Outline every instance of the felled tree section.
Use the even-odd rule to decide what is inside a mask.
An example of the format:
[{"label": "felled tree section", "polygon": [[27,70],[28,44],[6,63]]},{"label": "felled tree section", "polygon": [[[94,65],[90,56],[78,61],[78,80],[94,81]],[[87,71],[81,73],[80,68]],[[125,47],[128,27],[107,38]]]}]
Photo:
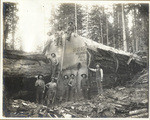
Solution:
[{"label": "felled tree section", "polygon": [[4,54],[3,65],[3,69],[4,77],[24,77],[29,78],[34,77],[39,74],[44,74],[42,75],[47,76],[51,75],[51,63],[47,61],[47,60],[46,56],[39,54],[28,54],[23,52],[13,51],[5,51]]},{"label": "felled tree section", "polygon": [[19,60],[20,59],[28,60],[37,61],[42,61],[46,63],[48,63],[47,57],[45,55],[41,54],[27,53],[22,51],[12,50],[5,50],[4,53],[4,58],[13,59]]},{"label": "felled tree section", "polygon": [[[97,49],[96,51],[89,49],[88,48],[88,53],[89,51],[90,55],[88,55],[89,61],[88,59],[90,67],[95,68],[95,66],[97,63],[100,64],[100,65],[104,72],[104,78],[103,85],[105,86],[116,85],[114,86],[121,85],[122,85],[127,81],[131,80],[135,74],[142,70],[144,68],[146,68],[147,64],[145,60],[144,62],[141,58],[140,60],[140,56],[137,55],[136,59],[134,56],[119,54],[118,54],[115,52],[98,48]],[[93,75],[88,75],[91,76]]]}]

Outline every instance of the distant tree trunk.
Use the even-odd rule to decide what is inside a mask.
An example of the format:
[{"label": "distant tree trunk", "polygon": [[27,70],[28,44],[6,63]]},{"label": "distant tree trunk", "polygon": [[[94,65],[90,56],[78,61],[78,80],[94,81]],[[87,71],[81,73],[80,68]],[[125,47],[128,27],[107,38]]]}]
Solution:
[{"label": "distant tree trunk", "polygon": [[114,17],[113,22],[113,40],[114,48],[116,48],[115,39],[115,8],[113,4],[113,19]]},{"label": "distant tree trunk", "polygon": [[106,29],[107,41],[107,46],[109,42],[108,36],[109,32],[108,34],[108,21],[106,16]]},{"label": "distant tree trunk", "polygon": [[103,35],[103,19],[102,19],[104,16],[104,8],[102,6],[102,14],[100,16],[100,21],[99,19],[100,25],[100,31],[101,37],[100,35],[101,41],[102,45],[104,41],[102,40],[104,40]]},{"label": "distant tree trunk", "polygon": [[15,28],[14,21],[15,23],[14,16],[14,8],[13,6],[12,13],[12,48],[14,51],[14,47],[15,37]]},{"label": "distant tree trunk", "polygon": [[117,10],[118,13],[117,14],[118,23],[116,24],[118,24],[117,29],[118,34],[117,37],[118,35],[117,40],[118,43],[117,44],[117,49],[120,49],[120,38],[121,40],[120,33],[120,28],[119,24],[120,26],[120,21],[119,16],[120,18],[120,14]]},{"label": "distant tree trunk", "polygon": [[122,3],[122,19],[123,31],[123,45],[124,51],[127,51],[127,43],[126,38],[125,25],[124,12],[124,7]]},{"label": "distant tree trunk", "polygon": [[136,8],[134,6],[134,16],[135,20],[134,18],[135,22],[135,30],[134,30],[136,33],[135,36],[135,47],[135,51],[138,51],[138,37],[137,38],[136,36],[138,36],[138,35],[136,31],[137,29],[137,25],[136,27],[137,23],[136,12]]},{"label": "distant tree trunk", "polygon": [[14,48],[15,36],[15,32],[12,32],[12,47],[13,51],[15,48]]},{"label": "distant tree trunk", "polygon": [[132,41],[133,48],[133,52],[136,52],[137,51],[137,47],[136,34],[136,8],[134,7],[133,13],[134,11],[133,15],[134,15],[133,28],[133,43]]},{"label": "distant tree trunk", "polygon": [[86,27],[87,35],[87,39],[89,36],[89,17],[88,8],[88,4],[87,7],[87,22]]},{"label": "distant tree trunk", "polygon": [[[4,28],[3,33],[4,33],[3,38],[3,49],[6,49],[7,45],[6,47],[6,40],[8,36],[8,25],[3,24],[3,30]],[[4,21],[3,22],[4,24]]]},{"label": "distant tree trunk", "polygon": [[103,45],[103,35],[102,22],[100,17],[100,25],[101,37],[101,42]]},{"label": "distant tree trunk", "polygon": [[135,52],[135,30],[134,32],[135,28],[135,23],[133,23],[133,35],[132,44],[133,52]]},{"label": "distant tree trunk", "polygon": [[77,6],[75,2],[75,21],[76,31],[76,35],[77,33]]}]

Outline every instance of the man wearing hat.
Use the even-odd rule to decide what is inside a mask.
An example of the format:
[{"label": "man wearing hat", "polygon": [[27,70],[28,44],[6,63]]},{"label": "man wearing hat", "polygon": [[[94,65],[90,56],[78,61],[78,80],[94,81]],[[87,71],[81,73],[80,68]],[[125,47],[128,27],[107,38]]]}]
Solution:
[{"label": "man wearing hat", "polygon": [[[76,81],[75,76],[76,75],[72,74],[70,75],[70,79],[68,83],[69,89],[69,100],[73,101],[71,100],[75,101],[76,97],[75,99],[76,95],[75,97],[76,85]],[[73,100],[73,98],[74,98],[74,99]]]},{"label": "man wearing hat", "polygon": [[102,94],[103,92],[102,86],[103,76],[103,69],[101,69],[99,64],[96,64],[96,69],[93,69],[88,67],[89,69],[90,70],[96,72],[96,79],[98,91],[98,94]]},{"label": "man wearing hat", "polygon": [[58,29],[56,37],[56,46],[61,46],[62,44],[62,36],[64,33],[61,26],[59,26]]},{"label": "man wearing hat", "polygon": [[47,89],[48,87],[47,95],[46,93],[47,102],[47,106],[49,106],[51,102],[52,103],[53,103],[55,98],[56,91],[57,87],[57,85],[55,81],[55,79],[53,76],[51,82],[47,83],[45,86]]},{"label": "man wearing hat", "polygon": [[68,25],[67,32],[66,30],[67,35],[67,39],[69,42],[71,38],[71,34],[74,32],[75,32],[76,27],[75,26],[73,23],[74,22],[69,22]]},{"label": "man wearing hat", "polygon": [[87,75],[85,74],[80,75],[82,76],[81,84],[81,88],[84,99],[88,99],[88,96],[89,84],[87,77]]},{"label": "man wearing hat", "polygon": [[52,53],[51,55],[52,67],[52,77],[55,77],[55,75],[59,62],[58,64],[58,60],[55,53]]},{"label": "man wearing hat", "polygon": [[64,87],[64,98],[66,102],[68,101],[68,97],[69,89],[68,82],[69,84],[69,79],[68,75],[64,75],[64,79],[63,83]]},{"label": "man wearing hat", "polygon": [[35,83],[36,89],[36,102],[40,104],[43,104],[43,100],[45,89],[45,83],[43,79],[43,75],[38,75],[37,79]]}]

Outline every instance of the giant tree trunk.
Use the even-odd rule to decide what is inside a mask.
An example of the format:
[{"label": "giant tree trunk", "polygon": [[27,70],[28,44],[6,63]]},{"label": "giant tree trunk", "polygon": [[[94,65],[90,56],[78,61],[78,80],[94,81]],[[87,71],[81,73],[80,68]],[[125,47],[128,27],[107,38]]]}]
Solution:
[{"label": "giant tree trunk", "polygon": [[107,46],[109,46],[109,40],[108,35],[109,37],[108,26],[108,18],[106,16],[106,29],[107,41]]},{"label": "giant tree trunk", "polygon": [[50,76],[51,74],[51,62],[48,61],[46,56],[45,56],[41,54],[29,54],[22,52],[16,51],[12,51],[6,50],[8,51],[4,51],[3,68],[3,73],[4,77],[23,77],[30,78],[34,77],[39,74],[43,74],[45,76]]},{"label": "giant tree trunk", "polygon": [[[125,85],[123,84],[131,80],[135,74],[142,70],[147,66],[146,63],[146,61],[140,60],[139,60],[132,58],[132,56],[117,54],[111,51],[106,51],[102,49],[98,48],[97,47],[97,52],[90,49],[88,49],[88,50],[91,55],[90,62],[90,66],[91,68],[95,68],[96,64],[100,64],[100,66],[103,70],[104,72],[104,76],[103,85],[108,87],[112,86],[123,85]],[[90,80],[94,80],[94,78],[92,78],[93,74],[89,73],[89,78]]]},{"label": "giant tree trunk", "polygon": [[113,18],[114,16],[113,23],[113,47],[116,48],[115,39],[115,9],[113,4]]}]

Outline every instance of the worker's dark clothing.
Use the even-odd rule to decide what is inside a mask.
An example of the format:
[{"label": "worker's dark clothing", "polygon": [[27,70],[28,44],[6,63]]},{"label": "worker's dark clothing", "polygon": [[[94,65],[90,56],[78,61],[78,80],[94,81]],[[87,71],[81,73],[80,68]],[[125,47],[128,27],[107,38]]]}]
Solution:
[{"label": "worker's dark clothing", "polygon": [[102,84],[101,75],[100,70],[97,69],[96,72],[96,80],[98,89],[98,93],[101,93],[99,94],[103,93]]},{"label": "worker's dark clothing", "polygon": [[76,100],[76,93],[75,95],[76,89],[76,79],[75,78],[71,78],[69,81],[68,86],[69,84],[69,100],[74,101]]},{"label": "worker's dark clothing", "polygon": [[68,101],[69,93],[69,89],[68,82],[69,84],[69,79],[64,79],[64,95],[65,101]]},{"label": "worker's dark clothing", "polygon": [[74,30],[76,29],[74,25],[70,25],[67,29],[67,39],[69,42],[71,38],[71,34],[76,31]]},{"label": "worker's dark clothing", "polygon": [[52,63],[52,77],[55,77],[56,72],[58,68],[58,61],[56,57],[52,58],[51,57]]},{"label": "worker's dark clothing", "polygon": [[43,80],[39,79],[35,82],[36,90],[36,102],[40,104],[43,104],[43,100],[45,88],[45,82]]},{"label": "worker's dark clothing", "polygon": [[50,82],[46,84],[46,86],[48,89],[47,94],[46,92],[47,105],[47,106],[51,104],[49,103],[53,103],[55,98],[56,92],[56,88],[57,84],[54,82]]},{"label": "worker's dark clothing", "polygon": [[58,31],[56,35],[56,46],[61,46],[62,44],[62,36],[64,32],[61,30],[62,31]]},{"label": "worker's dark clothing", "polygon": [[[99,94],[102,94],[103,92],[102,83],[103,79],[102,81],[103,75],[103,70],[99,68],[100,69],[91,69],[91,68],[89,69],[95,72],[96,72],[96,80],[98,91]],[[102,75],[102,76],[101,77],[101,75]]]},{"label": "worker's dark clothing", "polygon": [[89,86],[88,79],[87,78],[83,78],[81,81],[81,86],[83,97],[86,99],[88,99],[88,94]]}]

